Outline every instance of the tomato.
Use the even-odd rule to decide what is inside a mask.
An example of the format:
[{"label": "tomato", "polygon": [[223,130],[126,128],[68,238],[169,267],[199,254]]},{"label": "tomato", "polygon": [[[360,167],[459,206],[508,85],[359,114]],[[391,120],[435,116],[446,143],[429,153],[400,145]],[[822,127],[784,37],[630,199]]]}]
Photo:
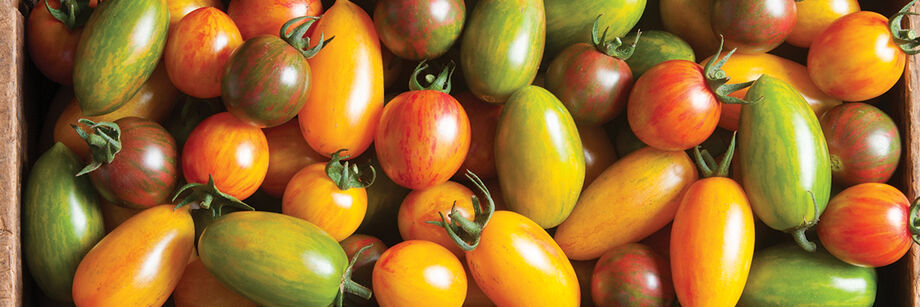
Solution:
[{"label": "tomato", "polygon": [[136,306],[162,305],[171,294],[181,278],[193,249],[194,235],[194,225],[187,207],[176,209],[174,205],[168,204],[149,208],[130,218],[101,240],[81,261],[74,278],[73,294],[74,302],[80,306],[110,306],[126,304]]},{"label": "tomato", "polygon": [[910,203],[904,194],[894,187],[880,183],[865,183],[848,188],[832,198],[823,214],[817,228],[819,237],[826,250],[839,259],[852,265],[868,267],[880,267],[894,263],[906,254],[913,242],[912,234],[916,233],[909,212]]},{"label": "tomato", "polygon": [[[462,170],[471,170],[481,178],[487,180],[496,177],[495,156],[494,144],[496,129],[503,105],[497,104],[490,104],[478,99],[470,92],[466,91],[456,95],[455,96],[468,116],[470,127],[470,145],[465,158],[459,169]],[[455,179],[463,178],[461,172],[454,174]]]},{"label": "tomato", "polygon": [[502,192],[509,209],[522,214],[545,228],[555,227],[567,218],[575,205],[583,186],[585,170],[584,151],[574,122],[561,102],[549,92],[537,86],[527,86],[513,95],[505,104],[496,130],[495,147],[496,167]]},{"label": "tomato", "polygon": [[795,1],[797,17],[791,33],[786,38],[786,42],[792,45],[804,48],[808,48],[814,39],[833,22],[839,18],[852,13],[860,11],[860,7],[857,0],[817,0],[813,1]]},{"label": "tomato", "polygon": [[631,243],[616,247],[604,253],[598,261],[594,269],[591,280],[591,294],[594,304],[601,306],[670,306],[674,298],[674,289],[671,283],[671,276],[667,260],[653,251],[647,246],[637,243]]},{"label": "tomato", "polygon": [[[909,46],[898,46],[904,42],[897,40],[889,29],[889,20],[883,16],[869,11],[862,11],[841,17],[832,23],[814,39],[808,53],[807,67],[808,72],[815,84],[827,94],[845,101],[863,101],[877,97],[891,89],[897,82],[903,73]],[[907,12],[903,11],[893,19],[900,23],[902,14]]]},{"label": "tomato", "polygon": [[558,0],[545,0],[546,20],[546,56],[551,59],[562,50],[576,43],[591,43],[591,27],[598,15],[602,14],[600,21],[601,26],[610,28],[609,37],[622,37],[637,24],[646,7],[646,0],[576,0],[572,1]]},{"label": "tomato", "polygon": [[577,127],[583,147],[585,164],[585,176],[583,188],[589,186],[600,174],[617,160],[617,155],[613,145],[603,128],[595,126],[581,125]]},{"label": "tomato", "polygon": [[166,0],[167,6],[169,12],[170,20],[169,24],[170,32],[172,31],[181,19],[190,13],[202,7],[212,7],[224,11],[224,6],[222,1],[218,0]]},{"label": "tomato", "polygon": [[272,196],[280,198],[292,177],[300,170],[312,164],[327,161],[325,157],[312,150],[303,138],[297,120],[291,120],[283,125],[263,130],[267,140],[269,149],[269,161],[266,176],[261,185],[262,190]]},{"label": "tomato", "polygon": [[176,307],[196,307],[219,306],[250,307],[254,307],[258,306],[253,302],[243,297],[220,283],[204,266],[200,259],[196,257],[196,259],[186,265],[182,276],[173,293],[173,297]]},{"label": "tomato", "polygon": [[713,0],[661,0],[659,4],[662,24],[665,30],[678,36],[684,40],[692,46],[697,55],[712,54],[718,48],[719,42],[719,37],[714,33],[711,25],[711,21]]},{"label": "tomato", "polygon": [[[350,291],[362,286],[353,283],[345,273],[348,260],[341,246],[331,237],[318,227],[304,220],[280,214],[256,211],[241,211],[228,214],[213,223],[202,233],[198,248],[202,263],[222,284],[260,305],[267,306],[329,306],[343,287]],[[365,297],[370,297],[370,290],[361,289]],[[284,272],[283,278],[279,278],[278,272]]]},{"label": "tomato", "polygon": [[[74,56],[82,31],[82,27],[75,25],[69,26],[55,18],[49,11],[46,6],[46,1],[38,1],[32,10],[26,23],[26,39],[29,56],[38,69],[46,76],[53,81],[65,85],[71,85],[73,81]],[[62,9],[59,0],[51,0],[47,4],[56,9]]]},{"label": "tomato", "polygon": [[450,222],[449,214],[453,207],[463,217],[472,220],[474,216],[474,211],[471,199],[473,192],[463,185],[452,181],[450,181],[424,189],[410,192],[400,206],[398,213],[398,220],[399,232],[404,240],[424,240],[436,243],[446,248],[460,258],[464,251],[458,246],[454,242],[442,228],[426,222],[440,220],[441,214]]},{"label": "tomato", "polygon": [[467,279],[463,266],[456,256],[440,245],[428,241],[418,240],[408,240],[392,247],[382,254],[374,266],[373,277],[374,292],[377,300],[381,307],[396,306],[420,306],[424,305],[439,306],[461,306],[466,296],[467,288]]},{"label": "tomato", "polygon": [[182,100],[179,107],[171,114],[172,116],[166,122],[165,127],[175,138],[181,152],[185,143],[193,130],[201,122],[212,115],[225,111],[223,104],[218,100],[204,100],[186,96]]},{"label": "tomato", "polygon": [[695,61],[696,57],[690,45],[679,37],[669,32],[654,30],[649,31],[643,31],[641,35],[637,35],[637,33],[631,33],[622,40],[626,43],[635,42],[637,37],[641,36],[632,55],[626,61],[635,79],[646,71],[658,64],[670,60],[680,60]]},{"label": "tomato", "polygon": [[104,222],[105,229],[105,233],[109,233],[125,221],[143,210],[123,207],[107,201],[104,200],[100,200],[100,205]]},{"label": "tomato", "polygon": [[374,13],[374,23],[382,43],[397,56],[412,61],[437,58],[444,54],[459,39],[466,15],[466,8],[463,0],[416,0],[410,1],[385,0],[378,1]]},{"label": "tomato", "polygon": [[[372,277],[374,266],[378,259],[387,249],[387,245],[382,241],[376,237],[362,234],[354,234],[339,243],[341,245],[349,259],[354,258],[362,248],[369,246],[354,262],[352,278],[355,282],[364,285],[372,286]],[[366,305],[371,302],[366,301],[359,297],[350,294],[345,297],[345,305]]]},{"label": "tomato", "polygon": [[224,67],[231,55],[243,42],[238,29],[229,16],[218,9],[213,7],[203,7],[190,13],[171,29],[164,52],[164,61],[171,81],[182,92],[198,98],[212,98],[221,96],[221,80],[224,73]]},{"label": "tomato", "polygon": [[827,142],[833,183],[845,186],[849,186],[869,182],[883,183],[888,181],[897,167],[900,159],[901,151],[901,139],[897,128],[893,120],[882,111],[875,107],[864,103],[847,103],[831,109],[820,119],[821,127]]},{"label": "tomato", "polygon": [[279,36],[282,25],[291,19],[304,16],[320,16],[324,12],[321,0],[235,0],[231,2],[226,11],[239,28],[241,34],[244,40],[248,40],[259,35],[270,35]]},{"label": "tomato", "polygon": [[873,306],[877,292],[877,278],[875,269],[852,266],[837,259],[825,251],[807,252],[792,244],[782,244],[759,252],[755,255],[744,291],[739,303],[744,306]]},{"label": "tomato", "polygon": [[[83,124],[91,125],[89,129],[77,128],[87,134],[86,141],[90,144],[91,162],[76,175],[89,174],[91,181],[102,198],[119,205],[134,208],[147,208],[168,202],[179,179],[177,149],[173,137],[160,125],[152,121],[136,117],[126,117],[113,122],[94,123],[90,121]],[[121,149],[116,152],[113,147]],[[106,137],[114,141],[106,141]]]},{"label": "tomato", "polygon": [[182,165],[183,175],[188,183],[207,183],[209,176],[213,177],[216,187],[223,192],[241,200],[250,197],[258,188],[264,179],[268,166],[268,145],[264,134],[261,129],[250,126],[240,121],[227,112],[223,112],[211,116],[199,123],[189,136],[184,146],[182,154]]},{"label": "tomato", "polygon": [[518,90],[530,84],[534,79],[543,55],[546,24],[543,1],[528,0],[520,1],[480,0],[476,5],[467,20],[460,48],[460,64],[468,87],[479,99],[492,103],[502,103]]},{"label": "tomato", "polygon": [[577,260],[588,260],[597,258],[609,249],[623,244],[637,242],[663,227],[672,220],[677,210],[684,192],[697,178],[697,172],[687,154],[682,151],[661,151],[648,146],[623,157],[605,170],[582,194],[570,216],[556,229],[555,240],[570,259]]},{"label": "tomato", "polygon": [[814,244],[806,240],[804,232],[816,223],[828,200],[831,182],[831,173],[827,145],[816,116],[799,93],[791,85],[765,74],[753,84],[746,95],[746,99],[760,98],[759,102],[742,105],[741,120],[738,131],[739,163],[741,181],[754,213],[771,228],[791,233],[800,246],[808,250],[814,250]]},{"label": "tomato", "polygon": [[779,46],[792,31],[797,19],[795,0],[713,0],[711,22],[714,33],[723,35],[727,47],[731,49],[737,48],[740,53],[752,53],[767,52]]},{"label": "tomato", "polygon": [[85,26],[75,53],[73,78],[75,94],[85,115],[95,116],[109,113],[117,109],[137,93],[154,70],[159,60],[166,41],[169,18],[166,2],[162,0],[109,0],[103,2],[94,10]]},{"label": "tomato", "polygon": [[60,301],[72,301],[71,291],[74,273],[82,258],[104,235],[104,225],[98,197],[88,178],[74,176],[82,166],[80,159],[64,145],[57,143],[41,155],[31,168],[28,179],[24,187],[22,205],[22,247],[23,257],[31,275],[42,292],[52,299]]}]

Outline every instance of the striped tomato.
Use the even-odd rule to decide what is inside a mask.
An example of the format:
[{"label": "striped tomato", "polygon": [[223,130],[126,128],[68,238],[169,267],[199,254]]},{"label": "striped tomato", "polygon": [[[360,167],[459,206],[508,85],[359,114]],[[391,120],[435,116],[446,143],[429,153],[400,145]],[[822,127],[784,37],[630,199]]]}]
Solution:
[{"label": "striped tomato", "polygon": [[459,38],[466,15],[466,7],[463,0],[415,0],[411,1],[389,0],[378,1],[374,13],[374,23],[382,43],[397,56],[412,61],[437,58],[444,54]]},{"label": "striped tomato", "polygon": [[849,186],[867,182],[874,182],[883,183],[888,181],[897,167],[900,159],[901,151],[901,140],[897,127],[890,117],[874,106],[862,103],[846,103],[829,110],[820,120],[830,155],[832,179],[835,184]]},{"label": "striped tomato", "polygon": [[164,61],[171,81],[182,92],[197,98],[212,98],[221,96],[221,80],[224,74],[224,67],[231,55],[243,42],[238,29],[231,19],[219,9],[212,7],[204,7],[191,12],[171,29],[164,52]]},{"label": "striped tomato", "polygon": [[[74,56],[82,31],[82,24],[66,24],[52,15],[48,9],[51,8],[67,14],[73,15],[75,11],[69,11],[62,7],[59,0],[43,0],[36,3],[30,14],[26,24],[26,41],[31,60],[42,73],[53,81],[63,85],[71,85],[73,81]],[[78,6],[82,6],[85,2],[76,2]],[[79,16],[74,15],[73,21],[77,21]],[[86,7],[82,9],[89,11]]]},{"label": "striped tomato", "polygon": [[245,199],[252,195],[258,188],[264,179],[268,166],[268,145],[264,134],[261,129],[245,124],[226,111],[209,117],[197,125],[188,138],[183,148],[182,156],[182,166],[183,174],[187,182],[206,184],[212,176],[217,189],[238,199]]},{"label": "striped tomato", "polygon": [[630,243],[613,248],[603,254],[595,265],[591,279],[591,295],[596,306],[670,306],[674,298],[674,288],[671,282],[671,275],[667,259],[657,254],[648,246],[637,243]]},{"label": "striped tomato", "polygon": [[239,28],[244,40],[248,40],[259,35],[271,35],[278,36],[282,25],[291,19],[306,16],[320,16],[324,12],[321,0],[235,0],[230,2],[227,8],[227,12]]},{"label": "striped tomato", "polygon": [[169,27],[171,31],[184,16],[202,7],[213,7],[225,12],[223,2],[224,1],[216,0],[166,0],[168,11],[169,9],[170,23]]},{"label": "striped tomato", "polygon": [[441,245],[449,250],[459,257],[462,256],[463,250],[455,244],[448,234],[441,228],[426,222],[440,219],[442,214],[450,221],[448,215],[452,209],[467,219],[473,219],[474,211],[471,200],[473,192],[463,185],[452,181],[449,181],[438,185],[424,189],[410,192],[405,198],[399,208],[397,220],[400,234],[404,240],[424,240],[433,242]]},{"label": "striped tomato", "polygon": [[303,138],[297,120],[292,120],[282,125],[267,129],[263,129],[269,146],[269,162],[266,176],[260,188],[270,195],[278,198],[282,197],[287,184],[296,173],[305,167],[315,163],[328,161],[328,159],[312,150]]},{"label": "striped tomato", "polygon": [[730,48],[736,48],[742,53],[752,53],[767,52],[779,46],[792,31],[797,18],[795,0],[713,0],[711,16],[712,29],[716,33],[724,36],[726,45]]}]

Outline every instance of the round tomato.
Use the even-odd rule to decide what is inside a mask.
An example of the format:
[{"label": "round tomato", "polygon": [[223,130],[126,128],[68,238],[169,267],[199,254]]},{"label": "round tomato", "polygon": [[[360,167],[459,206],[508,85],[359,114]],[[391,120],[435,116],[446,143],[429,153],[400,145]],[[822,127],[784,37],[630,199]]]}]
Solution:
[{"label": "round tomato", "polygon": [[214,7],[224,12],[224,6],[222,1],[218,0],[166,0],[168,10],[170,17],[169,27],[171,32],[174,28],[183,17],[196,10],[203,7]]},{"label": "round tomato", "polygon": [[674,298],[674,292],[667,260],[653,251],[647,246],[637,243],[630,243],[613,248],[602,255],[595,266],[591,280],[591,295],[595,304],[599,306],[670,306]]},{"label": "round tomato", "polygon": [[218,9],[213,7],[202,7],[190,13],[179,22],[171,29],[164,52],[164,60],[170,79],[177,89],[191,96],[201,98],[211,98],[221,96],[221,82],[224,71],[224,67],[231,55],[243,42],[239,31],[229,16]]},{"label": "round tomato", "polygon": [[585,157],[585,176],[583,188],[587,188],[599,175],[617,160],[617,155],[613,145],[602,127],[585,125],[579,125],[578,129]]},{"label": "round tomato", "polygon": [[282,25],[291,19],[304,16],[320,16],[323,12],[322,2],[319,0],[235,0],[230,2],[227,11],[229,15],[238,26],[243,39],[247,40],[259,35],[271,35],[278,36]]},{"label": "round tomato", "polygon": [[724,36],[726,46],[730,49],[737,48],[740,53],[756,53],[769,51],[780,45],[791,32],[796,22],[796,6],[794,0],[713,0],[711,23],[713,32]]},{"label": "round tomato", "polygon": [[261,129],[247,125],[226,112],[222,112],[209,117],[197,125],[189,136],[183,148],[182,157],[182,165],[183,175],[188,183],[207,183],[210,176],[219,190],[240,200],[250,197],[258,188],[264,179],[268,166],[268,145],[264,134]]},{"label": "round tomato", "polygon": [[[469,91],[454,95],[463,108],[467,113],[470,125],[470,143],[467,155],[459,169],[460,170],[470,170],[484,180],[486,180],[496,177],[495,154],[494,147],[496,130],[503,105],[497,104],[490,104],[479,99]],[[460,179],[463,177],[462,172],[457,172],[453,178]]]},{"label": "round tomato", "polygon": [[31,12],[26,25],[26,40],[30,58],[41,72],[51,80],[60,84],[69,85],[73,83],[74,54],[82,32],[82,25],[73,24],[67,25],[53,16],[46,6],[61,10],[60,0],[44,0],[37,3]]},{"label": "round tomato", "polygon": [[376,299],[381,307],[398,306],[462,306],[467,293],[467,279],[463,266],[456,256],[442,246],[428,241],[418,240],[408,240],[392,247],[382,254],[374,266],[373,279],[373,288]]},{"label": "round tomato", "polygon": [[289,182],[296,172],[312,164],[327,161],[328,159],[312,150],[303,138],[297,120],[291,120],[283,125],[263,130],[267,139],[269,150],[269,162],[266,176],[261,186],[262,190],[272,196],[280,198]]},{"label": "round tomato", "polygon": [[[380,257],[387,249],[387,245],[382,241],[376,237],[362,234],[354,234],[339,243],[349,259],[353,258],[360,252],[362,253],[355,259],[352,271],[352,278],[355,282],[363,285],[372,286],[372,277],[374,266]],[[346,305],[366,305],[370,302],[353,294],[349,294],[345,296]],[[368,248],[362,251],[366,246]]]},{"label": "round tomato", "polygon": [[428,188],[411,192],[406,197],[399,209],[398,216],[399,232],[404,240],[425,240],[439,244],[452,252],[459,257],[462,256],[463,250],[458,246],[454,242],[442,228],[426,222],[439,220],[442,215],[450,222],[449,214],[453,208],[465,218],[472,220],[474,216],[474,211],[472,203],[473,192],[465,186],[448,180],[447,182]]},{"label": "round tomato", "polygon": [[786,42],[792,45],[804,48],[808,48],[816,36],[820,34],[825,29],[833,22],[839,18],[854,12],[860,11],[860,7],[857,0],[813,0],[808,1],[795,1],[797,17],[791,33],[786,38]]},{"label": "round tomato", "polygon": [[901,151],[901,139],[897,128],[893,120],[881,110],[871,105],[860,103],[845,103],[830,110],[819,120],[826,139],[831,162],[832,179],[835,184],[846,186],[869,182],[883,183],[888,181],[897,167],[900,159]]},{"label": "round tomato", "polygon": [[219,306],[248,307],[256,307],[258,305],[223,285],[205,268],[199,257],[194,257],[195,259],[187,265],[173,293],[173,297],[176,307],[196,307]]},{"label": "round tomato", "polygon": [[[647,0],[545,0],[546,30],[546,49],[545,58],[553,57],[562,50],[576,43],[591,43],[591,24],[601,15],[599,24],[610,28],[610,37],[622,37],[639,22],[646,9]],[[647,1],[654,3],[658,1]]]},{"label": "round tomato", "polygon": [[410,1],[390,0],[378,1],[374,13],[374,21],[377,31],[383,44],[396,55],[405,59],[415,61],[438,58],[445,53],[459,38],[465,20],[466,8],[463,0],[414,0]]}]

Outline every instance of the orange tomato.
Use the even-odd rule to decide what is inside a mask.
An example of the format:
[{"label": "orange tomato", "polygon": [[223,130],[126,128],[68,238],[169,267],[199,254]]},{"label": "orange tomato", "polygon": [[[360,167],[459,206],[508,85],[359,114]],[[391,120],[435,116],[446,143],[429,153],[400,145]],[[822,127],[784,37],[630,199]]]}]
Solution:
[{"label": "orange tomato", "polygon": [[199,307],[216,306],[239,307],[256,307],[258,305],[242,296],[238,293],[229,289],[219,282],[204,266],[199,258],[195,257],[186,267],[178,284],[175,289],[173,296],[176,307]]},{"label": "orange tomato", "polygon": [[348,150],[341,155],[356,157],[365,151],[373,141],[383,106],[383,70],[380,43],[372,20],[361,8],[347,0],[338,0],[325,13],[316,25],[310,40],[318,41],[322,35],[326,38],[335,37],[322,51],[309,60],[312,71],[313,84],[308,98],[298,117],[303,135],[310,146],[317,152],[327,156],[343,147]]},{"label": "orange tomato", "polygon": [[309,221],[325,231],[337,241],[342,241],[353,233],[360,226],[367,209],[367,195],[365,189],[361,187],[353,187],[343,190],[326,174],[326,163],[315,163],[297,172],[291,179],[284,192],[282,200],[282,213]]},{"label": "orange tomato", "polygon": [[[230,2],[227,12],[239,27],[244,41],[261,34],[279,36],[282,25],[291,19],[304,16],[320,16],[323,12],[322,2],[319,0],[235,0]],[[292,29],[300,23],[292,25]]]},{"label": "orange tomato", "polygon": [[375,264],[373,274],[373,291],[377,301],[381,307],[398,306],[462,306],[467,293],[467,278],[462,264],[451,252],[439,245],[428,241],[420,240],[407,240],[390,248],[382,254]]},{"label": "orange tomato", "polygon": [[587,188],[600,174],[617,160],[616,151],[607,134],[603,127],[598,126],[578,125],[578,131],[580,136],[585,157],[585,176],[583,188]]},{"label": "orange tomato", "polygon": [[448,249],[458,257],[462,257],[463,251],[447,234],[442,227],[427,223],[427,221],[440,221],[439,212],[443,213],[447,222],[451,221],[448,216],[452,207],[456,207],[457,211],[467,219],[472,220],[474,212],[472,201],[473,192],[461,184],[450,181],[425,189],[410,192],[403,201],[398,212],[398,228],[403,240],[424,240],[436,243]]},{"label": "orange tomato", "polygon": [[82,260],[76,271],[73,289],[73,298],[76,305],[81,306],[158,306],[163,304],[173,291],[180,279],[192,252],[195,232],[192,218],[188,212],[188,207],[174,209],[174,205],[167,204],[149,208],[130,218],[96,244]]},{"label": "orange tomato", "polygon": [[808,48],[811,44],[814,38],[824,30],[832,23],[839,18],[854,12],[860,11],[860,7],[857,0],[811,0],[807,1],[795,1],[797,15],[796,22],[790,34],[786,37],[785,41],[792,45],[804,48]]},{"label": "orange tomato", "polygon": [[169,26],[170,32],[182,18],[196,9],[204,7],[213,7],[223,11],[224,9],[222,1],[218,0],[166,0],[170,18],[170,22]]},{"label": "orange tomato", "polygon": [[168,39],[163,53],[163,57],[170,80],[182,92],[197,98],[212,98],[221,96],[221,82],[223,78],[225,65],[234,51],[243,43],[239,30],[227,14],[216,8],[210,7],[203,7],[190,13],[173,27],[170,27]]},{"label": "orange tomato", "polygon": [[246,124],[227,112],[223,112],[208,117],[197,125],[186,140],[181,157],[183,174],[187,182],[205,184],[209,182],[209,177],[213,177],[215,185],[220,191],[241,200],[248,198],[258,189],[264,179],[268,166],[268,145],[264,134],[261,129]]},{"label": "orange tomato", "polygon": [[302,136],[297,121],[293,120],[279,126],[263,130],[268,141],[269,153],[269,162],[266,176],[261,186],[262,190],[268,194],[279,198],[283,196],[284,191],[291,178],[301,169],[315,163],[328,161],[328,159],[312,150]]}]

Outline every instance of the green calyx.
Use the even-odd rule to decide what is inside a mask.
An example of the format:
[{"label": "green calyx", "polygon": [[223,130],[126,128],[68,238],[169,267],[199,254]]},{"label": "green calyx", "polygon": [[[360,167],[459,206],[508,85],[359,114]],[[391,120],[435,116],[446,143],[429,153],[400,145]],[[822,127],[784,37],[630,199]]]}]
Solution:
[{"label": "green calyx", "polygon": [[450,79],[455,68],[455,64],[452,62],[448,63],[446,67],[436,76],[429,74],[424,74],[425,81],[429,86],[423,86],[418,80],[418,76],[429,67],[427,60],[423,60],[417,65],[410,78],[409,89],[413,91],[418,90],[433,90],[443,92],[450,95],[451,87],[451,83]]},{"label": "green calyx", "polygon": [[820,216],[819,209],[814,193],[810,191],[808,191],[813,203],[814,209],[814,218],[812,221],[808,221],[808,219],[803,217],[803,221],[802,225],[796,227],[786,231],[787,232],[793,235],[794,242],[807,252],[814,252],[816,249],[816,244],[808,240],[805,234],[806,231],[817,224]]},{"label": "green calyx", "polygon": [[346,160],[343,164],[341,160],[349,158],[349,156],[340,156],[341,153],[348,149],[341,149],[332,154],[330,162],[326,164],[325,171],[327,175],[336,185],[341,190],[347,190],[351,188],[366,188],[372,185],[376,178],[376,172],[373,166],[367,163],[367,168],[369,168],[371,176],[369,180],[361,178],[368,172],[363,172],[359,169],[357,164],[351,164]]},{"label": "green calyx", "polygon": [[335,300],[337,307],[342,307],[343,305],[345,294],[348,293],[353,294],[367,300],[371,298],[373,294],[371,290],[364,286],[353,281],[351,278],[353,272],[353,268],[359,257],[367,250],[374,246],[371,244],[361,248],[351,259],[343,274]]},{"label": "green calyx", "polygon": [[592,31],[592,41],[597,50],[609,56],[617,58],[621,60],[626,60],[631,57],[633,53],[641,35],[641,30],[637,30],[636,38],[631,45],[624,45],[620,37],[615,37],[611,40],[606,40],[609,27],[605,28],[602,35],[598,38],[599,28],[598,26],[600,17],[604,14],[600,14],[596,18],[593,24]]},{"label": "green calyx", "polygon": [[908,223],[910,232],[915,243],[920,244],[920,213],[920,198],[916,198],[910,207],[909,212],[909,219]]},{"label": "green calyx", "polygon": [[715,95],[718,100],[723,103],[734,104],[749,104],[759,102],[762,98],[752,101],[748,101],[738,98],[728,95],[734,92],[748,87],[754,83],[753,81],[735,84],[726,84],[730,79],[727,75],[721,68],[737,49],[733,49],[724,57],[720,58],[724,43],[724,37],[720,36],[720,46],[716,54],[708,61],[704,67],[704,74],[709,88]]},{"label": "green calyx", "polygon": [[211,210],[212,216],[217,217],[223,215],[223,208],[227,206],[250,211],[254,211],[254,208],[232,196],[222,192],[217,188],[211,175],[209,175],[209,180],[207,185],[196,183],[188,183],[179,189],[172,198],[172,202],[175,202],[183,193],[188,192],[186,196],[174,207],[177,209],[181,207],[197,201],[200,208]]},{"label": "green calyx", "polygon": [[700,146],[694,147],[693,154],[694,159],[704,178],[717,177],[728,177],[728,175],[735,148],[737,132],[734,132],[729,146],[722,160],[717,163],[708,150],[703,149],[701,153]]},{"label": "green calyx", "polygon": [[903,17],[909,15],[920,15],[920,14],[909,12],[910,7],[914,5],[917,0],[912,0],[893,16],[889,20],[889,28],[895,42],[900,48],[904,52],[909,55],[920,53],[920,39],[914,30],[910,29],[905,29],[901,26]]},{"label": "green calyx", "polygon": [[467,170],[467,178],[471,180],[484,195],[488,205],[483,213],[478,196],[472,196],[472,200],[474,212],[474,220],[471,221],[462,216],[455,208],[456,202],[448,215],[451,219],[450,223],[447,222],[443,212],[439,212],[442,221],[427,221],[426,223],[437,225],[445,228],[450,238],[465,251],[472,251],[477,247],[480,241],[482,230],[486,227],[492,216],[495,210],[495,205],[488,190],[480,179],[472,172]]},{"label": "green calyx", "polygon": [[80,176],[93,171],[105,164],[111,163],[114,159],[116,154],[120,151],[122,147],[120,139],[120,128],[115,122],[102,122],[96,123],[87,119],[79,119],[77,122],[89,126],[94,133],[90,134],[83,130],[80,126],[73,124],[71,126],[81,138],[87,142],[90,152],[91,162],[75,175]]},{"label": "green calyx", "polygon": [[61,9],[56,9],[51,7],[48,0],[43,3],[53,17],[61,22],[70,29],[81,27],[85,24],[92,12],[92,9],[89,5],[89,1],[83,0],[61,0]]},{"label": "green calyx", "polygon": [[[334,36],[324,40],[324,33],[321,33],[320,42],[314,47],[310,48],[311,41],[309,37],[304,37],[306,33],[312,25],[315,22],[320,19],[320,17],[310,16],[304,16],[291,19],[284,24],[283,24],[280,30],[280,37],[289,44],[302,53],[304,57],[308,59],[314,56],[326,45],[334,38]],[[289,34],[287,32],[291,25],[306,19],[307,21],[299,25]]]}]

